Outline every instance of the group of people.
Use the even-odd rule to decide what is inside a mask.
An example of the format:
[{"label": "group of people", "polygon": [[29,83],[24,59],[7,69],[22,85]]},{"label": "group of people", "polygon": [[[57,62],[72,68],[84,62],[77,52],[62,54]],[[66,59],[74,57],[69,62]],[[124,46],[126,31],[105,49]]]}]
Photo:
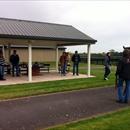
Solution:
[{"label": "group of people", "polygon": [[[13,50],[13,53],[10,57],[10,61],[12,68],[12,76],[15,76],[15,72],[16,72],[16,76],[19,76],[19,60],[20,62],[19,56],[16,51],[17,50]],[[5,60],[3,55],[3,51],[1,50],[0,50],[0,80],[6,80],[4,76]]]},{"label": "group of people", "polygon": [[[68,53],[67,52],[63,52],[63,53],[60,57],[60,61],[59,59],[60,65],[61,75],[65,75],[64,76],[66,75],[67,66],[70,61],[70,58]],[[71,60],[73,63],[73,74],[74,76],[76,74],[78,77],[79,73],[79,66],[80,60],[81,62],[80,55],[79,56],[78,51],[75,51],[75,53],[72,57]]]},{"label": "group of people", "polygon": [[[130,95],[130,50],[126,49],[124,49],[123,54],[121,59],[117,65],[116,74],[115,73],[116,79],[116,83],[118,99],[117,102],[122,103],[128,103],[128,99]],[[19,70],[19,64],[20,60],[16,50],[13,50],[13,54],[10,57],[10,61],[12,68],[12,76],[19,76],[20,71]],[[63,53],[60,57],[59,63],[60,61],[60,67],[61,75],[63,75],[65,76],[67,72],[67,66],[70,61],[70,57],[68,53],[67,52],[63,52]],[[71,61],[73,62],[73,75],[79,75],[79,64],[81,60],[80,55],[79,56],[78,51],[74,51],[76,52],[72,55]],[[105,57],[104,64],[105,67],[104,80],[108,80],[108,77],[111,71],[110,67],[111,65],[111,56],[109,52],[108,52]],[[0,80],[7,80],[4,77],[4,69],[5,61],[2,50],[0,50]],[[125,83],[125,88],[124,86]]]},{"label": "group of people", "polygon": [[[117,102],[120,103],[128,103],[128,101],[130,94],[130,50],[126,49],[124,49],[122,56],[122,57],[119,61],[117,65],[117,67],[115,75],[116,79],[115,77],[116,81],[115,79],[115,86],[117,89],[117,99],[118,97]],[[108,80],[108,77],[111,71],[110,69],[111,63],[111,57],[109,52],[108,52],[105,57],[105,59],[104,63],[105,67],[104,80]]]}]

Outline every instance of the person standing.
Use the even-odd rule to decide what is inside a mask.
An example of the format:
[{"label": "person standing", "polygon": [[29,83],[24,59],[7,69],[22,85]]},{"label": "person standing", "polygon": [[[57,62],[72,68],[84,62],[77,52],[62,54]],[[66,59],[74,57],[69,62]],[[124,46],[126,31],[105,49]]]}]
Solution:
[{"label": "person standing", "polygon": [[75,51],[75,53],[72,57],[73,67],[73,74],[74,76],[76,74],[78,77],[79,73],[79,64],[81,60],[80,55],[79,57],[78,51]]},{"label": "person standing", "polygon": [[[128,103],[128,99],[130,94],[130,50],[126,49],[123,51],[123,56],[121,60],[119,62],[117,66],[116,75],[117,80],[118,78],[117,84],[118,98],[117,102],[120,103]],[[123,88],[123,84],[125,81],[125,89]]]},{"label": "person standing", "polygon": [[15,68],[16,70],[16,76],[19,76],[19,64],[20,58],[19,60],[19,55],[18,55],[16,50],[13,50],[13,54],[10,56],[10,60],[12,67],[12,76],[15,76]]},{"label": "person standing", "polygon": [[110,68],[111,64],[111,60],[110,53],[108,52],[105,57],[104,61],[105,71],[104,76],[104,80],[108,80],[108,77],[111,72]]},{"label": "person standing", "polygon": [[0,80],[5,80],[4,77],[4,68],[5,60],[4,59],[2,50],[0,50]]},{"label": "person standing", "polygon": [[64,76],[66,75],[66,71],[67,63],[66,52],[63,52],[61,56],[60,57],[60,63],[61,71],[61,75],[65,75]]}]

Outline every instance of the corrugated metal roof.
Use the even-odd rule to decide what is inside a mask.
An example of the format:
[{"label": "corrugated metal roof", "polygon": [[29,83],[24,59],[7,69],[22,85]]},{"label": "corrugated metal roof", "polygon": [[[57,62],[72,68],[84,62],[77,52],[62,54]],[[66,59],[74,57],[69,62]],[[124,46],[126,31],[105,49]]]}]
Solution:
[{"label": "corrugated metal roof", "polygon": [[86,41],[90,41],[94,43],[97,41],[87,35],[81,32],[72,26],[68,25],[55,24],[51,23],[37,22],[32,21],[20,20],[14,19],[0,18],[0,37],[3,38],[8,38],[6,37],[13,38],[19,38],[36,39],[42,39],[59,40],[71,40]]}]

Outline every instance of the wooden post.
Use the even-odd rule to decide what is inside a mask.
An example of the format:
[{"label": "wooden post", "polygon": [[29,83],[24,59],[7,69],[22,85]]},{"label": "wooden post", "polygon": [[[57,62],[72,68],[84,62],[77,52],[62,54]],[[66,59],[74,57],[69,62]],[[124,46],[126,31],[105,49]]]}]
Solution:
[{"label": "wooden post", "polygon": [[90,49],[91,45],[89,44],[88,43],[87,49],[88,59],[87,57],[88,68],[87,66],[88,70],[88,74],[87,74],[89,78],[91,74],[91,56]]},{"label": "wooden post", "polygon": [[58,72],[58,64],[59,58],[58,51],[58,47],[56,47],[56,72]]},{"label": "wooden post", "polygon": [[31,82],[32,80],[32,47],[31,43],[29,43],[28,48],[28,81]]}]

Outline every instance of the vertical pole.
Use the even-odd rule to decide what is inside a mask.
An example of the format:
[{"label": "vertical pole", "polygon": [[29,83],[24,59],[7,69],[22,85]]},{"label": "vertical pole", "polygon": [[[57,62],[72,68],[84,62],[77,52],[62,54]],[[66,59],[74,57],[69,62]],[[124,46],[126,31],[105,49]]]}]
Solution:
[{"label": "vertical pole", "polygon": [[5,58],[5,53],[4,44],[2,47],[2,50],[4,58]]},{"label": "vertical pole", "polygon": [[87,52],[88,56],[87,59],[88,67],[87,65],[88,71],[88,77],[90,77],[90,75],[91,71],[90,73],[91,67],[91,56],[90,49],[91,45],[89,44],[88,44],[87,48]]},{"label": "vertical pole", "polygon": [[28,81],[31,82],[32,80],[32,47],[31,43],[29,43],[28,48]]},{"label": "vertical pole", "polygon": [[11,50],[11,44],[8,44],[8,62],[10,62],[10,61],[9,58],[10,60]]},{"label": "vertical pole", "polygon": [[58,47],[56,47],[56,72],[58,72],[58,62],[59,58],[58,51]]}]

